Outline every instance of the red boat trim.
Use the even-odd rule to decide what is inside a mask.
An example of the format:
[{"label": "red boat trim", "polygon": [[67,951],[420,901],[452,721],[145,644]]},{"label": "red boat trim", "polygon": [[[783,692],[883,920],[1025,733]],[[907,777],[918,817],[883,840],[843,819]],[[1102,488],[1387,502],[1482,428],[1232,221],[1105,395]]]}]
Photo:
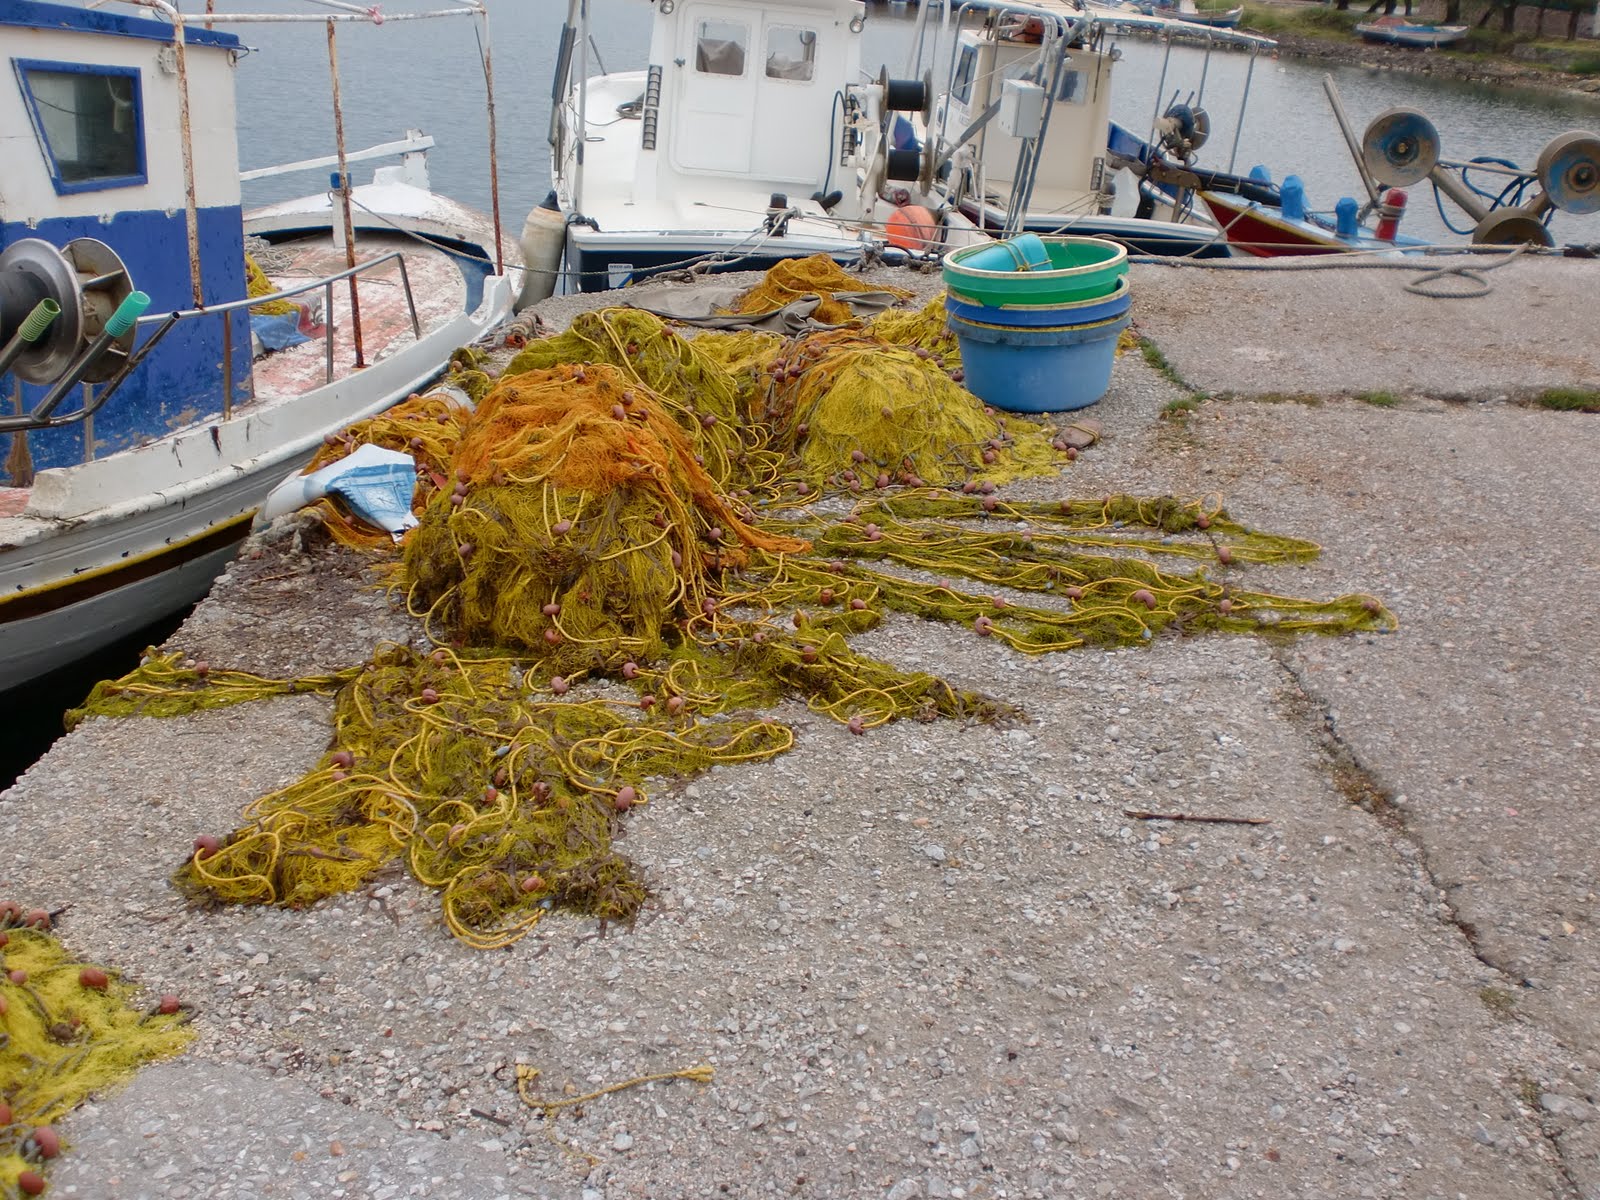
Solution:
[{"label": "red boat trim", "polygon": [[1201,192],[1201,197],[1211,211],[1230,246],[1257,257],[1338,253],[1351,249],[1330,233],[1320,238],[1311,231],[1284,221],[1258,208],[1236,206],[1208,192]]}]

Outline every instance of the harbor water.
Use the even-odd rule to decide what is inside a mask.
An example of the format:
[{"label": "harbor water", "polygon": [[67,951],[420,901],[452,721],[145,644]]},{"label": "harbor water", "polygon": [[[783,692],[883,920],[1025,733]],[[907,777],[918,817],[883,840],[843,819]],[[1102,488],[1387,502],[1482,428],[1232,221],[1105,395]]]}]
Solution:
[{"label": "harbor water", "polygon": [[[1339,196],[1360,194],[1360,182],[1322,90],[1322,77],[1331,72],[1357,131],[1390,106],[1416,107],[1433,119],[1447,159],[1497,156],[1531,167],[1545,141],[1571,128],[1600,129],[1600,100],[1465,84],[1400,72],[1295,61],[1233,51],[1172,47],[1130,35],[1114,39],[1124,54],[1115,83],[1113,118],[1139,134],[1149,133],[1165,64],[1161,106],[1176,98],[1201,100],[1212,116],[1212,139],[1199,156],[1200,165],[1243,170],[1265,163],[1278,179],[1290,171],[1302,177],[1312,209],[1331,211]],[[485,211],[489,206],[483,80],[473,52],[476,33],[468,21],[342,26],[339,35],[347,139],[352,148],[393,140],[408,127],[422,128],[439,142],[429,157],[434,187]],[[551,72],[566,0],[490,0],[504,218],[512,233],[549,188],[548,135]],[[326,57],[306,52],[307,41],[291,29],[253,25],[245,33],[256,54],[243,60],[237,73],[243,166],[248,169],[326,154],[334,141]],[[594,37],[590,71],[638,68],[646,59],[652,8],[645,0],[592,0]],[[902,73],[917,10],[878,4],[869,7],[862,66],[875,76],[880,64]],[[1404,228],[1415,236],[1457,241],[1446,229],[1425,185],[1414,188]],[[246,203],[288,198],[318,186],[314,174],[302,173],[249,184]],[[1565,220],[1557,214],[1556,235],[1593,240],[1595,219]],[[819,130],[817,154],[826,154],[826,133]],[[1242,124],[1238,120],[1248,81],[1249,93]]]}]

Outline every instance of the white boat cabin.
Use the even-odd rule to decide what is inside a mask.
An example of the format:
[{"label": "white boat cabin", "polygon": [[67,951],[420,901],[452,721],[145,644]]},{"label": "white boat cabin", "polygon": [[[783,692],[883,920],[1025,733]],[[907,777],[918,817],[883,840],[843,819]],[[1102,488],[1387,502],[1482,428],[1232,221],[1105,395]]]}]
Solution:
[{"label": "white boat cabin", "polygon": [[834,214],[845,219],[857,215],[856,181],[842,179],[841,148],[847,135],[842,97],[861,80],[861,36],[866,15],[863,0],[820,0],[782,5],[734,0],[656,0],[647,68],[585,79],[588,61],[581,16],[569,17],[565,56],[558,70],[557,91],[564,99],[554,117],[552,167],[561,209],[593,221],[601,231],[744,230],[759,224],[773,193],[782,193],[804,213],[822,215],[812,195],[837,189],[846,194]]},{"label": "white boat cabin", "polygon": [[[1114,48],[1103,48],[1099,38],[1067,48],[1058,58],[1041,60],[1040,24],[1019,19],[991,30],[967,29],[959,37],[949,93],[942,101],[945,132],[959,136],[993,104],[1002,102],[997,119],[988,121],[954,159],[949,191],[957,197],[989,198],[1004,207],[1028,167],[1023,155],[1025,137],[1038,136],[1029,212],[1074,215],[1110,212],[1113,194],[1105,164],[1113,66],[1119,56]],[[1045,103],[1053,91],[1054,104]]]},{"label": "white boat cabin", "polygon": [[[0,84],[0,251],[23,238],[39,238],[58,246],[86,236],[112,245],[156,313],[243,299],[246,290],[233,71],[243,45],[234,34],[189,25],[185,33],[186,69],[194,104],[190,113],[195,207],[201,261],[195,282],[186,245],[186,191],[180,127],[180,92],[171,24],[148,16],[15,0],[0,5],[0,44],[6,67]],[[223,319],[230,322],[226,368],[242,395],[252,375],[248,316],[242,309],[224,318],[184,322],[170,333],[119,391],[116,401],[87,421],[27,434],[34,468],[67,466],[138,444],[193,420],[213,406],[225,355]],[[33,405],[49,389],[4,378],[0,403],[8,413]]]}]

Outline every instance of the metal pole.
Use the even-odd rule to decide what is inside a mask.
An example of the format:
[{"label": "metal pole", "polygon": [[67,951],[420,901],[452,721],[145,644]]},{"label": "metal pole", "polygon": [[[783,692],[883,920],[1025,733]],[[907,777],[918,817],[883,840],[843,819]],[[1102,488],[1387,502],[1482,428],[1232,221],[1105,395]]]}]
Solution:
[{"label": "metal pole", "polygon": [[1211,36],[1207,34],[1206,45],[1203,59],[1202,74],[1194,106],[1198,107],[1203,104],[1203,98],[1209,70],[1209,64],[1212,51],[1212,41]]},{"label": "metal pole", "polygon": [[579,63],[578,118],[574,151],[575,163],[573,186],[573,215],[582,215],[585,149],[587,130],[586,116],[587,107],[588,53],[589,25],[588,0],[579,0]]},{"label": "metal pole", "polygon": [[1430,182],[1453,201],[1465,212],[1476,221],[1480,222],[1486,218],[1491,211],[1486,204],[1460,181],[1454,178],[1442,164],[1437,164],[1429,173]]},{"label": "metal pole", "polygon": [[223,401],[222,416],[225,421],[232,417],[234,384],[232,370],[233,348],[233,312],[226,312],[222,314],[223,372]]},{"label": "metal pole", "polygon": [[1161,112],[1162,97],[1164,93],[1165,80],[1167,76],[1172,44],[1170,33],[1165,37],[1166,47],[1161,73],[1156,91],[1155,107],[1153,113],[1148,140],[1154,144],[1157,125]]},{"label": "metal pole", "polygon": [[174,7],[169,15],[173,21],[175,62],[178,81],[181,153],[185,187],[185,207],[186,237],[194,306],[202,307],[204,302],[198,231],[197,203],[186,57],[186,36],[182,13]]},{"label": "metal pole", "polygon": [[1228,172],[1231,174],[1235,172],[1236,159],[1253,76],[1254,65],[1259,51],[1252,46],[1251,53],[1247,70],[1247,77],[1241,101],[1229,163]]},{"label": "metal pole", "polygon": [[1324,74],[1323,87],[1331,106],[1337,123],[1343,135],[1373,207],[1380,205],[1379,193],[1365,166],[1360,146],[1347,117],[1331,74]]},{"label": "metal pole", "polygon": [[496,274],[504,274],[503,242],[497,152],[497,127],[488,13],[486,8],[482,14],[483,36],[482,56],[487,98],[488,144],[493,227],[494,229]]},{"label": "metal pole", "polygon": [[[339,159],[340,183],[339,193],[341,201],[347,268],[356,266],[356,255],[350,197],[351,190],[343,123],[336,40],[336,23],[331,18],[327,22],[327,41],[329,57],[337,154]],[[349,279],[352,334],[355,352],[355,367],[360,368],[365,366],[357,280],[354,274]]]},{"label": "metal pole", "polygon": [[325,382],[331,383],[333,377],[334,359],[334,342],[335,324],[333,306],[333,285],[331,281],[324,285],[325,359]]}]

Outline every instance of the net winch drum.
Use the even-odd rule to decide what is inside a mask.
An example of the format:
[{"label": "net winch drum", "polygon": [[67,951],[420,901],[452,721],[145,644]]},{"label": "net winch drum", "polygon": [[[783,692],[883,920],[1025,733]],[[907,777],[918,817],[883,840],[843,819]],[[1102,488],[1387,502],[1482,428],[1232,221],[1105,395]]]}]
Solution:
[{"label": "net winch drum", "polygon": [[[61,249],[39,238],[17,240],[0,254],[0,348],[8,345],[40,303],[47,301],[60,308],[40,337],[21,346],[8,368],[24,383],[49,384],[62,377],[85,348],[96,340],[135,288],[119,256],[107,244],[91,238],[74,239]],[[131,322],[114,339],[108,351],[86,365],[81,377],[84,382],[104,382],[118,371],[131,353],[137,330]]]},{"label": "net winch drum", "polygon": [[1557,209],[1580,215],[1587,215],[1600,211],[1600,137],[1580,129],[1560,134],[1544,147],[1537,162],[1536,174],[1545,195]]},{"label": "net winch drum", "polygon": [[1392,108],[1376,116],[1364,132],[1361,144],[1362,165],[1369,176],[1384,187],[1409,187],[1426,179],[1439,160],[1441,144],[1437,129],[1426,116],[1409,108]]}]

